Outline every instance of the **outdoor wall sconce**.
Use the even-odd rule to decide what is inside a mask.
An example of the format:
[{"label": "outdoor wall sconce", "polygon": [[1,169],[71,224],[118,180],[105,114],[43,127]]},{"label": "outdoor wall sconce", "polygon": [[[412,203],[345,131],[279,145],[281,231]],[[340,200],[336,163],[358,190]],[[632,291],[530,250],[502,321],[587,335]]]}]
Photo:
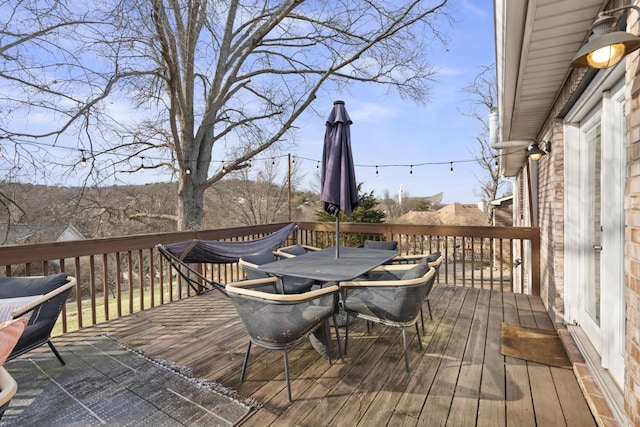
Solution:
[{"label": "outdoor wall sconce", "polygon": [[575,55],[570,65],[575,68],[588,67],[599,69],[607,68],[616,64],[626,55],[640,48],[640,37],[634,35],[624,31],[613,30],[619,19],[611,15],[611,13],[622,10],[632,8],[640,13],[640,7],[632,5],[628,5],[606,11],[600,12],[591,27],[592,33],[587,42]]},{"label": "outdoor wall sconce", "polygon": [[532,143],[529,147],[527,151],[527,156],[532,160],[536,161],[540,159],[543,156],[547,154],[546,152],[540,149],[537,143]]}]

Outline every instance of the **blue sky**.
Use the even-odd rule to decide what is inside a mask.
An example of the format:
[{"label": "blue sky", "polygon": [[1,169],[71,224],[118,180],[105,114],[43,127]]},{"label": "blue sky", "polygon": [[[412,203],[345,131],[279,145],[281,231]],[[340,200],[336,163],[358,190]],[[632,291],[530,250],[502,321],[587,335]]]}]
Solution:
[{"label": "blue sky", "polygon": [[[419,106],[398,96],[385,96],[386,88],[368,85],[354,87],[350,93],[330,93],[316,100],[314,107],[322,116],[308,113],[296,124],[300,131],[293,146],[284,147],[284,152],[296,156],[305,179],[296,185],[300,189],[318,189],[316,167],[321,157],[326,118],[335,100],[344,100],[353,122],[351,129],[352,147],[357,181],[363,183],[365,192],[373,191],[377,197],[383,197],[386,190],[395,198],[402,184],[405,196],[424,197],[443,192],[443,203],[476,203],[480,192],[478,179],[487,173],[472,161],[475,139],[481,132],[481,124],[474,119],[463,115],[460,111],[469,111],[468,96],[462,91],[483,69],[495,62],[493,0],[449,0],[449,8],[457,21],[447,32],[449,43],[446,50],[441,46],[434,46],[431,62],[438,71],[431,89],[431,101],[425,106]],[[119,183],[138,183],[164,181],[170,178],[165,169],[149,169],[134,174],[118,173],[115,177]],[[45,181],[56,175],[66,184],[79,185],[89,169],[76,169],[67,175],[47,174],[56,168],[42,168],[42,174]],[[57,161],[61,164],[69,164],[70,151],[61,149],[60,153],[51,152],[49,156],[61,156]],[[79,161],[80,153],[72,149],[71,161]],[[437,165],[417,166],[424,163],[442,163]],[[61,141],[61,145],[75,146],[70,142]],[[27,172],[16,170],[17,178]],[[416,165],[410,177],[411,164]],[[452,161],[454,173],[449,174]],[[218,158],[218,153],[214,151],[214,159]],[[376,177],[376,164],[380,173]]]},{"label": "blue sky", "polygon": [[[468,111],[467,96],[462,91],[484,67],[492,64],[495,60],[493,0],[452,0],[452,5],[457,22],[448,33],[449,40],[448,51],[439,50],[430,62],[440,70],[432,87],[431,102],[425,106],[419,106],[396,97],[385,97],[380,89],[368,87],[354,90],[348,97],[339,93],[325,100],[327,116],[335,99],[343,99],[353,122],[351,129],[352,146],[357,182],[363,182],[365,192],[373,191],[377,197],[382,197],[386,189],[395,197],[401,184],[406,195],[414,197],[432,195],[444,191],[443,203],[474,203],[478,201],[479,186],[477,177],[483,177],[484,171],[473,162],[455,163],[473,159],[472,151],[475,139],[481,133],[481,125],[474,119],[463,115],[459,111]],[[310,159],[321,160],[324,122],[320,120],[305,120],[295,148],[291,148],[291,154]],[[312,188],[317,162],[301,160],[306,179],[304,186]],[[379,167],[379,176],[375,175],[375,167],[363,167],[377,165],[436,163],[446,164],[414,167],[412,177],[409,167]],[[454,174],[449,172],[453,160]],[[320,99],[316,106],[323,105]]]}]

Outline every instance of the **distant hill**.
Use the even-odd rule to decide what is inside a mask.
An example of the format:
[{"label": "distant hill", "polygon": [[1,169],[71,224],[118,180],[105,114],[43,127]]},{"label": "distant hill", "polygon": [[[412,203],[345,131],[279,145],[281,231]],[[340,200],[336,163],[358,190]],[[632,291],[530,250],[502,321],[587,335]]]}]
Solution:
[{"label": "distant hill", "polygon": [[[89,237],[108,237],[118,235],[145,233],[152,229],[159,231],[167,231],[176,227],[166,220],[142,221],[128,219],[130,214],[143,210],[158,213],[175,213],[175,199],[169,194],[175,194],[178,187],[174,184],[163,183],[138,186],[124,186],[97,188],[63,187],[13,183],[2,183],[0,187],[0,192],[14,201],[21,209],[11,206],[11,219],[5,210],[0,210],[0,230],[5,229],[9,223],[13,232],[0,234],[0,243],[28,243],[54,240],[58,230],[65,230],[70,224],[83,235]],[[33,236],[29,237],[27,230],[33,230]]]},{"label": "distant hill", "polygon": [[[176,223],[165,216],[175,215],[178,187],[176,183],[159,183],[96,188],[64,187],[0,182],[0,203],[2,195],[15,201],[21,209],[8,205],[12,215],[7,215],[7,209],[0,209],[0,244],[15,244],[45,242],[58,240],[71,227],[81,236],[92,238],[175,231]],[[251,224],[252,218],[266,218],[261,222],[283,222],[288,220],[288,201],[286,196],[280,196],[280,209],[267,215],[259,210],[270,211],[254,201],[248,201],[245,197],[253,197],[251,189],[247,190],[236,180],[223,180],[205,192],[203,228],[231,227]],[[419,224],[439,224],[484,225],[484,214],[476,206],[456,203],[432,212],[410,212],[394,220],[388,217],[387,222]],[[297,192],[291,196],[292,221],[315,221],[315,211],[322,209],[317,195],[309,192]],[[264,193],[282,193],[281,188],[275,187]],[[435,202],[442,198],[440,193],[428,200]]]},{"label": "distant hill", "polygon": [[[21,209],[8,204],[11,214],[7,214],[7,209],[0,209],[0,244],[32,243],[58,240],[57,236],[70,225],[76,228],[81,235],[92,238],[175,231],[177,223],[165,217],[176,213],[178,187],[176,183],[160,183],[94,188],[64,187],[0,182],[0,203],[2,194],[14,201]],[[247,203],[238,193],[238,180],[223,180],[205,192],[203,228],[215,228],[248,225],[251,218],[240,215],[260,209],[254,204]],[[301,213],[295,206],[302,205],[301,200],[306,200],[306,205],[315,206],[310,194],[296,193],[292,211],[292,219],[296,221]],[[269,222],[279,222],[288,220],[287,197],[283,199],[284,207],[269,217]],[[146,218],[139,214],[152,214]]]}]

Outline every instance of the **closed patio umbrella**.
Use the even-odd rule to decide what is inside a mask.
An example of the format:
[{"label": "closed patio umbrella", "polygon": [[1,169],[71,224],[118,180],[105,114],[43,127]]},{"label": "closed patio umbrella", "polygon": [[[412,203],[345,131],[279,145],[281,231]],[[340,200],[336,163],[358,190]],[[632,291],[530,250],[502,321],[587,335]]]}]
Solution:
[{"label": "closed patio umbrella", "polygon": [[339,258],[339,212],[343,211],[350,215],[358,203],[357,187],[351,148],[350,126],[352,122],[346,110],[344,101],[335,101],[333,108],[327,120],[324,140],[321,182],[321,201],[323,202],[325,211],[336,217],[336,258]]}]

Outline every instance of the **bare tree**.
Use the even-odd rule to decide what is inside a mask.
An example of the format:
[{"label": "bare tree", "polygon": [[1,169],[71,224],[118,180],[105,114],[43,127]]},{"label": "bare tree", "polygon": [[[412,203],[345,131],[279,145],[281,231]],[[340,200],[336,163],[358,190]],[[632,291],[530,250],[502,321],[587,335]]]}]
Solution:
[{"label": "bare tree", "polygon": [[226,209],[229,215],[237,219],[241,224],[250,225],[286,221],[288,220],[288,202],[290,197],[289,188],[293,194],[296,190],[296,183],[301,182],[302,177],[299,166],[294,162],[286,167],[282,167],[282,162],[277,158],[255,162],[235,173],[236,179],[228,180],[228,184],[223,191],[219,193],[221,203],[225,203]]},{"label": "bare tree", "polygon": [[402,215],[401,209],[401,205],[398,203],[397,199],[391,197],[389,189],[385,189],[381,203],[387,213],[387,217],[391,220],[395,220]]},{"label": "bare tree", "polygon": [[[490,146],[488,117],[490,109],[496,106],[495,64],[483,68],[469,85],[463,88],[464,92],[469,95],[470,108],[464,114],[475,119],[483,125],[480,135],[476,139],[477,143],[472,151],[475,160],[486,172],[485,176],[477,178],[480,184],[480,198],[485,202],[495,200],[504,183],[500,176],[497,161],[497,152]],[[491,209],[487,209],[487,223],[491,224],[492,213]]]},{"label": "bare tree", "polygon": [[[101,182],[120,174],[167,168],[178,181],[178,203],[176,213],[178,229],[199,228],[204,215],[204,191],[267,149],[281,146],[285,139],[295,140],[295,121],[306,111],[314,108],[313,101],[321,91],[344,91],[357,82],[383,85],[414,101],[425,104],[429,98],[429,86],[436,71],[427,60],[433,42],[446,42],[441,27],[449,18],[445,9],[447,0],[376,1],[360,0],[338,0],[326,2],[247,0],[115,0],[92,4],[84,11],[64,7],[65,1],[15,1],[15,13],[8,18],[7,26],[30,21],[37,25],[49,12],[35,7],[46,3],[63,26],[30,38],[21,53],[34,52],[20,67],[9,67],[11,49],[5,49],[5,69],[15,70],[6,80],[15,95],[5,103],[5,118],[1,136],[25,147],[48,138],[58,143],[62,135],[76,138],[77,153],[59,162],[73,178],[84,159],[91,169],[84,182]],[[8,112],[37,112],[51,119],[52,126],[35,132],[24,126],[12,127]],[[223,160],[223,164],[214,161],[214,153]]]},{"label": "bare tree", "polygon": [[4,191],[0,190],[0,220],[4,226],[0,226],[0,245],[5,244],[7,240],[11,226],[19,222],[24,216],[25,212],[21,206],[17,203],[12,195]]}]

